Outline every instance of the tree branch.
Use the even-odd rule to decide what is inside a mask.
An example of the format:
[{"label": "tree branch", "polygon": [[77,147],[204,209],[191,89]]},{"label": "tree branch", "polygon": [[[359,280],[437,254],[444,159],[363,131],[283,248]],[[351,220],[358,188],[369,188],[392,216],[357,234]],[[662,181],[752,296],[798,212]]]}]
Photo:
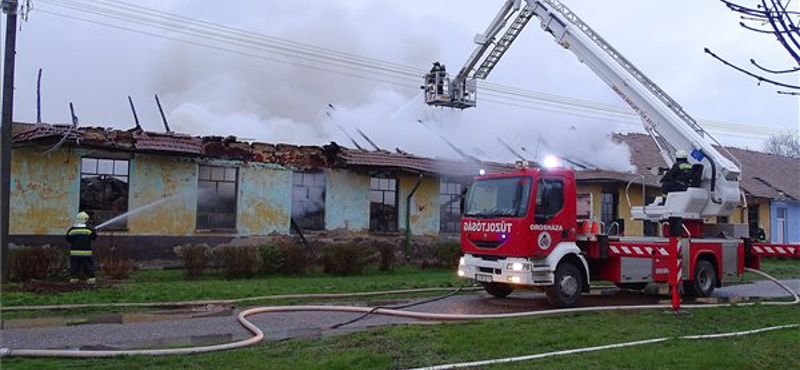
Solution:
[{"label": "tree branch", "polygon": [[768,79],[762,76],[757,75],[737,66],[732,64],[718,56],[712,52],[707,48],[705,48],[705,52],[709,54],[716,59],[726,65],[736,70],[756,79],[759,83],[764,82],[778,86],[793,89],[800,89],[800,86],[796,85],[791,85]]}]

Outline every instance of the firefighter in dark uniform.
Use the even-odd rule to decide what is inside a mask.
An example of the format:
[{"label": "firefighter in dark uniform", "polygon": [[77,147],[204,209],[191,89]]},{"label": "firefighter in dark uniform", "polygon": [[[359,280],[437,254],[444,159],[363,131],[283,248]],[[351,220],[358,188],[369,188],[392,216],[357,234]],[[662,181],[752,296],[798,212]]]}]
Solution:
[{"label": "firefighter in dark uniform", "polygon": [[688,152],[679,149],[676,153],[676,160],[672,167],[663,175],[660,181],[662,185],[662,193],[665,198],[669,192],[685,191],[688,187],[692,172],[692,166],[688,161]]},{"label": "firefighter in dark uniform", "polygon": [[76,221],[66,234],[66,239],[70,247],[70,282],[74,283],[78,281],[78,277],[82,269],[87,277],[87,283],[92,284],[96,283],[92,246],[92,241],[96,239],[97,235],[95,230],[87,225],[90,216],[85,212],[79,212],[76,217]]},{"label": "firefighter in dark uniform", "polygon": [[444,81],[446,77],[446,70],[444,65],[437,61],[433,63],[432,69],[430,70],[431,82],[435,82],[436,86],[435,94],[442,95],[444,91],[443,92],[443,87]]}]

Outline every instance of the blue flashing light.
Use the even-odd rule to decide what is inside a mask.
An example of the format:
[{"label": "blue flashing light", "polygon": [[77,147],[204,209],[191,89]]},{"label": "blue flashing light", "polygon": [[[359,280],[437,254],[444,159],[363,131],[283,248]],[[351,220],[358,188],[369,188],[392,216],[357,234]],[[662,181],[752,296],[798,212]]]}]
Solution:
[{"label": "blue flashing light", "polygon": [[704,153],[700,150],[696,149],[691,152],[691,156],[696,160],[699,162],[703,160],[705,157]]}]

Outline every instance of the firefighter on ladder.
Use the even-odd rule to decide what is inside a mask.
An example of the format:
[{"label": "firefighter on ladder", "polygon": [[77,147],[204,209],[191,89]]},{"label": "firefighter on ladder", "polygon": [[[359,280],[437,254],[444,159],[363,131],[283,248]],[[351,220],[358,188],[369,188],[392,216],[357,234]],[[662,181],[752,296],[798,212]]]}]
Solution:
[{"label": "firefighter on ladder", "polygon": [[88,226],[89,216],[86,212],[79,212],[76,217],[76,222],[68,230],[66,234],[66,239],[70,247],[70,283],[76,283],[82,270],[87,277],[87,283],[92,284],[96,283],[95,273],[95,269],[92,252],[92,241],[96,239],[97,233],[92,227]]},{"label": "firefighter on ladder", "polygon": [[438,62],[434,62],[430,72],[431,79],[430,83],[435,84],[435,95],[442,95],[444,92],[443,86],[446,75],[446,70],[444,65],[437,61]]},{"label": "firefighter on ladder", "polygon": [[662,193],[665,200],[669,192],[685,191],[688,187],[692,173],[692,166],[688,161],[688,153],[683,150],[678,150],[675,155],[676,159],[673,165],[663,176],[660,181],[662,185]]}]

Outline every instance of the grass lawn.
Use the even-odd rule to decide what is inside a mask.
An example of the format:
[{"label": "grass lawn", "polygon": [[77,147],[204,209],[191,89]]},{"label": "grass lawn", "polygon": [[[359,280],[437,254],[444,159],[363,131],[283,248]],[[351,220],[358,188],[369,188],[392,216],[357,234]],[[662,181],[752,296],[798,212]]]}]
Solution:
[{"label": "grass lawn", "polygon": [[[800,259],[782,259],[784,260],[770,258],[770,259],[762,259],[761,271],[762,271],[774,277],[781,279],[800,279]],[[746,273],[744,277],[744,281],[763,280],[764,278],[759,275],[750,273]]]},{"label": "grass lawn", "polygon": [[[359,276],[337,277],[315,272],[298,276],[275,276],[236,280],[221,280],[218,275],[206,274],[200,280],[184,281],[181,270],[159,270],[139,271],[131,273],[131,279],[106,288],[59,293],[37,293],[16,291],[13,284],[3,291],[0,302],[5,307],[25,305],[44,305],[133,302],[177,302],[184,301],[233,299],[272,295],[297,294],[364,292],[437,287],[454,287],[470,282],[456,278],[454,271],[446,270],[422,270],[406,267],[401,267],[392,272],[382,272],[374,270]],[[800,260],[770,260],[762,262],[762,270],[778,278],[786,279],[800,278]],[[764,279],[757,275],[748,273],[744,275],[746,281],[759,280]]]},{"label": "grass lawn", "polygon": [[273,295],[329,293],[363,292],[438,287],[450,287],[459,286],[465,282],[457,278],[454,271],[444,270],[421,270],[409,268],[399,268],[392,272],[371,271],[364,275],[357,276],[337,277],[315,272],[298,276],[274,276],[235,280],[223,280],[215,275],[205,275],[199,280],[185,281],[181,270],[153,270],[132,272],[130,280],[105,288],[58,293],[38,293],[15,291],[13,286],[2,293],[2,305],[6,307],[24,305],[42,305],[131,302],[178,302],[182,301],[231,299]]},{"label": "grass lawn", "polygon": [[[398,369],[517,356],[648,339],[696,334],[717,333],[771,326],[800,323],[800,308],[756,306],[693,310],[690,315],[677,316],[659,311],[588,313],[571,315],[520,319],[489,320],[431,325],[415,325],[379,328],[317,340],[291,340],[261,343],[244,349],[192,356],[150,357],[139,356],[108,359],[3,359],[3,369],[35,368],[39,370],[54,369],[188,368],[197,369]],[[789,329],[744,337],[701,341],[672,340],[662,343],[597,352],[561,356],[513,364],[495,365],[489,369],[795,369],[800,367],[797,349],[800,345],[800,329]]]},{"label": "grass lawn", "polygon": [[[664,337],[724,332],[787,324],[800,324],[800,307],[778,307],[756,306],[693,310],[690,315],[677,316],[660,311],[589,313],[563,316],[385,327],[322,339],[300,339],[263,343],[243,349],[210,354],[176,357],[133,357],[79,360],[61,359],[2,359],[3,369],[121,368],[266,369],[396,369],[527,355],[554,351]],[[372,271],[363,276],[337,277],[316,273],[300,276],[283,276],[227,281],[212,275],[193,281],[183,281],[181,271],[141,271],[133,273],[132,279],[111,287],[94,290],[52,294],[3,291],[3,306],[46,304],[177,301],[241,298],[277,294],[360,292],[433,287],[454,287],[462,283],[450,270],[422,270],[402,268],[390,273]],[[736,338],[698,341],[672,340],[665,343],[548,358],[526,362],[491,366],[490,369],[682,369],[691,368],[714,369],[758,369],[799,368],[800,328]],[[763,270],[780,278],[800,278],[800,261],[767,260],[762,266]]]}]

